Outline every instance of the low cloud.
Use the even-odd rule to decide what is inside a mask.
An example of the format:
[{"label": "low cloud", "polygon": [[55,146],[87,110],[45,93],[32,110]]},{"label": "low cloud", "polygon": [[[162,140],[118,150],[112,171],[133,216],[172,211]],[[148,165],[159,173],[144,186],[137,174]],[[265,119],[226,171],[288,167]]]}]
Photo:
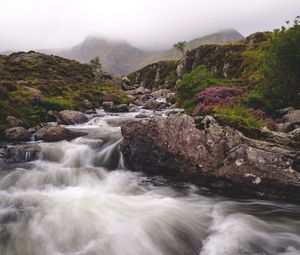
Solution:
[{"label": "low cloud", "polygon": [[149,49],[166,48],[179,40],[189,40],[210,33],[229,28],[235,28],[244,35],[257,31],[271,30],[284,24],[285,20],[292,19],[300,13],[300,0],[182,0],[88,0],[11,0],[7,1],[1,0],[0,29],[0,51],[11,50],[24,50],[48,48],[61,48],[68,47],[80,42],[88,35],[99,35],[116,39],[125,39],[137,47]]}]

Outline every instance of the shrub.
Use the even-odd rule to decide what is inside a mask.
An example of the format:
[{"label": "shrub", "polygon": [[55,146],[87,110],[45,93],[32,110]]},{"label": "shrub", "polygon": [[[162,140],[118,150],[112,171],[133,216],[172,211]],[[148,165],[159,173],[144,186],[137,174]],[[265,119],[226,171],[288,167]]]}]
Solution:
[{"label": "shrub", "polygon": [[281,30],[276,30],[269,41],[269,44],[263,55],[260,70],[264,77],[260,85],[262,90],[263,100],[269,103],[273,111],[274,110],[287,106],[300,107],[300,29],[300,18],[299,16],[295,19],[294,24],[291,28],[287,29],[283,26]]},{"label": "shrub", "polygon": [[221,87],[210,87],[195,95],[195,100],[197,104],[193,112],[193,115],[198,115],[202,113],[212,112],[214,108],[222,106],[227,107],[232,106],[236,103],[238,98],[242,93],[241,89],[219,86]]},{"label": "shrub", "polygon": [[216,86],[224,86],[228,84],[229,80],[216,78],[211,75],[205,66],[201,65],[191,72],[184,75],[181,80],[176,89],[176,101],[178,105],[183,107],[189,113],[191,113],[196,104],[196,101],[194,101],[194,95],[200,92],[209,87]]}]

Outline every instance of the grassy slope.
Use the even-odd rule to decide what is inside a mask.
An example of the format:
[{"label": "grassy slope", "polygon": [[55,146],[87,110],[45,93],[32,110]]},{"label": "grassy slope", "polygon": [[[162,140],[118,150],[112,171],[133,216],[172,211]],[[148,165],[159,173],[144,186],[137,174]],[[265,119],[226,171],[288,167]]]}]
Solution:
[{"label": "grassy slope", "polygon": [[8,56],[0,56],[0,132],[3,133],[3,129],[6,127],[5,118],[10,115],[21,118],[30,125],[34,125],[44,120],[45,115],[48,110],[56,110],[69,109],[84,110],[84,101],[88,100],[96,107],[100,106],[104,100],[112,100],[118,103],[127,102],[127,96],[114,85],[100,82],[95,82],[95,77],[89,65],[79,63],[75,61],[69,60],[59,57],[32,52],[26,53],[22,52],[12,54]]}]

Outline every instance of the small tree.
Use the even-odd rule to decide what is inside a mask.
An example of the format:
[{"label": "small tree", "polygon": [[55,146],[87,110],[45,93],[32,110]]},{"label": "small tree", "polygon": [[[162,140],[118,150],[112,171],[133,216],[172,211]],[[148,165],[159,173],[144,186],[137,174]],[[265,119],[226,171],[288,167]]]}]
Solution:
[{"label": "small tree", "polygon": [[182,56],[184,56],[186,52],[186,42],[184,41],[180,41],[173,45],[174,48],[181,52]]},{"label": "small tree", "polygon": [[90,65],[92,68],[94,74],[96,75],[100,73],[101,73],[102,69],[102,64],[99,57],[98,56],[94,58],[95,59],[90,60]]}]

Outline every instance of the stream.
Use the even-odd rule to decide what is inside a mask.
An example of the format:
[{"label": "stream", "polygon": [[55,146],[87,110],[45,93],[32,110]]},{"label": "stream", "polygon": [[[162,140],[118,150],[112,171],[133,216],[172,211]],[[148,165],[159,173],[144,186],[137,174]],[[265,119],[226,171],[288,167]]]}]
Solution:
[{"label": "stream", "polygon": [[[122,141],[120,126],[122,122],[131,119],[142,112],[132,113],[107,114],[99,110],[100,117],[92,117],[88,123],[67,127],[72,130],[84,132],[88,135],[73,140],[50,143],[38,142],[42,149],[38,160],[17,164],[7,163],[1,165],[0,176],[0,255],[182,255],[296,255],[300,255],[300,206],[270,201],[245,199],[241,200],[219,196],[206,189],[185,183],[174,183],[160,177],[152,177],[126,169],[119,148]],[[155,116],[157,113],[146,111],[142,114]],[[161,114],[166,115],[166,110]]]}]

